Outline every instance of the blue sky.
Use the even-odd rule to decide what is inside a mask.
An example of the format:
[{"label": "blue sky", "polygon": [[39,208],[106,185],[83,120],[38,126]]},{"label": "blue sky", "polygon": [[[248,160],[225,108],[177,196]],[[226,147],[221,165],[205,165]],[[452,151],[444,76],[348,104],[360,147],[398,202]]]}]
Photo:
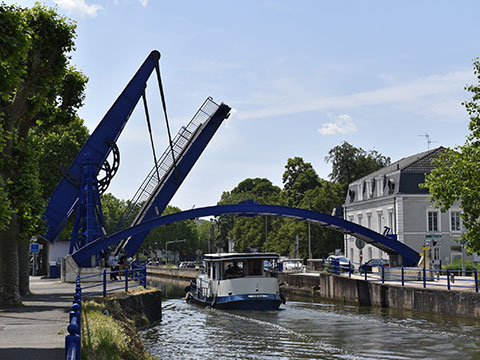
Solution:
[{"label": "blue sky", "polygon": [[[233,108],[233,114],[218,131],[179,190],[171,203],[184,209],[215,204],[223,191],[232,189],[245,178],[266,177],[279,186],[288,157],[300,156],[313,165],[320,177],[327,178],[332,167],[323,160],[330,149],[344,141],[367,150],[374,149],[394,160],[427,150],[426,132],[433,142],[429,147],[462,145],[468,132],[468,116],[461,103],[470,96],[463,88],[474,81],[472,63],[480,53],[479,1],[266,1],[258,0],[226,1],[82,0],[51,0],[42,2],[77,21],[76,49],[71,62],[90,78],[84,107],[79,112],[92,131],[152,49],[161,51],[161,70],[173,135],[191,118],[206,97],[211,96],[218,102],[224,102]],[[123,199],[130,199],[153,164],[143,108],[138,106],[119,140],[121,166],[108,191]],[[149,97],[157,150],[160,154],[167,146],[166,131],[154,80],[152,76]],[[15,1],[22,6],[31,6],[35,1]]]}]

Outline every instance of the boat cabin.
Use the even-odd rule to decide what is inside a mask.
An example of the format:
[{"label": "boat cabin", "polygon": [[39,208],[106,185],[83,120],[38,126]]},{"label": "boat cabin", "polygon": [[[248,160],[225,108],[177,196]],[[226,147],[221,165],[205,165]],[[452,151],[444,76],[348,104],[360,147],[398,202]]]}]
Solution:
[{"label": "boat cabin", "polygon": [[264,263],[266,260],[272,263],[276,263],[279,259],[279,255],[275,253],[223,253],[218,254],[208,254],[204,255],[204,260],[206,263],[206,270],[205,270],[207,277],[213,280],[223,280],[248,277],[259,277],[270,276],[270,273],[264,269]]}]

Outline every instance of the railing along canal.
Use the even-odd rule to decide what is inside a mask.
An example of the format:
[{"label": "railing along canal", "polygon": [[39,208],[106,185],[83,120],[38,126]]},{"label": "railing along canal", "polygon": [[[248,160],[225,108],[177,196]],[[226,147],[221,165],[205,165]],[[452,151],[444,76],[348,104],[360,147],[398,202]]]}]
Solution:
[{"label": "railing along canal", "polygon": [[421,268],[403,267],[375,266],[370,270],[364,264],[360,264],[358,273],[355,270],[354,263],[345,264],[341,264],[337,258],[330,261],[324,261],[324,268],[336,275],[348,273],[349,278],[353,275],[360,275],[366,281],[381,281],[381,283],[399,283],[404,287],[406,283],[411,284],[421,284],[423,288],[432,287],[443,287],[449,290],[454,290],[469,289],[479,293],[480,282],[478,270],[465,270],[435,269]]},{"label": "railing along canal", "polygon": [[[121,290],[128,292],[129,288],[141,286],[146,287],[146,266],[136,267],[130,270],[126,268],[123,270],[106,272],[106,270],[100,273],[90,275],[81,277],[77,274],[74,298],[71,310],[69,313],[69,323],[67,330],[69,334],[65,339],[65,358],[68,360],[81,360],[81,311],[82,299],[89,297],[100,295],[104,297],[110,292]],[[107,281],[107,274],[115,278],[118,276],[124,276],[124,280],[113,280]],[[84,290],[97,288],[101,286],[101,291],[85,293],[81,294]],[[90,282],[93,280],[94,284],[90,284],[82,287],[82,282],[86,280]],[[109,287],[109,285],[121,284],[123,285],[119,287]],[[100,277],[102,281],[94,281]]]}]

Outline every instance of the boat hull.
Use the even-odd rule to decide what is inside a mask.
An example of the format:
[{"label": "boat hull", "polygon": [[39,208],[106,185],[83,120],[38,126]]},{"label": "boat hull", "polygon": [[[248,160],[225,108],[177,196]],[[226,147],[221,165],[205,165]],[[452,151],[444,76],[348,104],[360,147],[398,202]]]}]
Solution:
[{"label": "boat hull", "polygon": [[278,310],[280,306],[284,301],[278,295],[270,294],[248,294],[236,295],[213,298],[199,298],[189,291],[187,299],[203,305],[218,309],[227,310],[245,310],[268,311]]}]

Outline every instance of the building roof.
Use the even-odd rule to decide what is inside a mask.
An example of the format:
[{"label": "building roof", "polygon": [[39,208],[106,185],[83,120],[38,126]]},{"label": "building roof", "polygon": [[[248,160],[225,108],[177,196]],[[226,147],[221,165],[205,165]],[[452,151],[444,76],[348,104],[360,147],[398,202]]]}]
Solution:
[{"label": "building roof", "polygon": [[393,172],[398,171],[413,173],[422,173],[420,174],[430,173],[434,167],[432,163],[432,160],[437,157],[441,152],[446,151],[444,147],[440,146],[440,147],[403,158],[395,162],[390,165],[376,171],[354,181],[354,183],[360,182],[376,177],[393,173]]}]

